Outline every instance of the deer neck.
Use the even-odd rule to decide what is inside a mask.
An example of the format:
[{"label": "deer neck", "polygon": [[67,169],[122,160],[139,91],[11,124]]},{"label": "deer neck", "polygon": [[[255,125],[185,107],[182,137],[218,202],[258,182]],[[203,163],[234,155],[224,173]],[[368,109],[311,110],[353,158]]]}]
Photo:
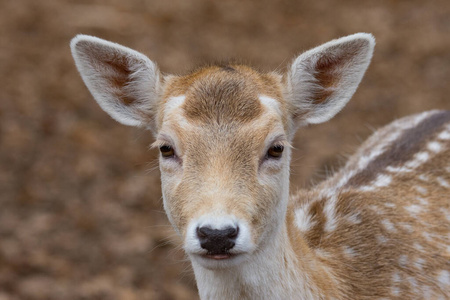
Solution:
[{"label": "deer neck", "polygon": [[[291,239],[292,235],[286,221],[274,232],[274,238],[270,239],[256,251],[243,263],[231,268],[209,270],[198,264],[193,259],[192,263],[201,299],[321,299],[329,296],[322,291],[329,289],[321,286],[322,281],[326,286],[332,283],[330,272],[315,258],[302,240],[299,245],[293,245]],[[297,238],[294,242],[299,242]]]}]

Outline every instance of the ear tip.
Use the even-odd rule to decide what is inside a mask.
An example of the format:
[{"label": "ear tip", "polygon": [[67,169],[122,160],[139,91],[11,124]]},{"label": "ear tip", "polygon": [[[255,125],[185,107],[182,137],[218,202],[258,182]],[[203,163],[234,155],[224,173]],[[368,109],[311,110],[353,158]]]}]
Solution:
[{"label": "ear tip", "polygon": [[79,47],[83,42],[85,42],[90,40],[92,41],[93,37],[95,40],[95,37],[94,37],[87,35],[82,34],[78,34],[70,41],[70,45],[71,51],[73,56],[76,57],[78,56],[78,52],[83,50]]},{"label": "ear tip", "polygon": [[371,33],[367,33],[361,32],[362,33],[358,33],[348,36],[349,38],[361,40],[365,41],[368,43],[368,47],[373,49],[375,47],[376,41],[375,37]]},{"label": "ear tip", "polygon": [[81,41],[86,40],[87,35],[81,34],[77,34],[76,36],[72,38],[70,44],[71,48],[73,48]]},{"label": "ear tip", "polygon": [[104,43],[105,41],[99,38],[93,36],[82,34],[78,34],[74,37],[73,37],[70,43],[70,46],[73,51],[77,46],[78,44],[83,42],[100,43]]},{"label": "ear tip", "polygon": [[155,65],[148,57],[141,53],[137,51],[132,49],[113,42],[108,41],[94,36],[82,34],[78,34],[70,41],[70,46],[72,54],[75,59],[81,55],[89,52],[98,51],[109,50],[105,52],[111,52],[111,51],[132,57],[136,58],[141,61],[145,62],[148,66],[153,66]]},{"label": "ear tip", "polygon": [[373,34],[369,33],[358,33],[358,35],[359,35],[370,43],[370,44],[375,45],[376,41],[376,40]]}]

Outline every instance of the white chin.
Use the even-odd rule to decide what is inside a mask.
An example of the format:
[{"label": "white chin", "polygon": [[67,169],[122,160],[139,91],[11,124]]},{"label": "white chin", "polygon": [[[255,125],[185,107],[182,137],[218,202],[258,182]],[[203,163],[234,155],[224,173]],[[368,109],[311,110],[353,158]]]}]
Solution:
[{"label": "white chin", "polygon": [[230,256],[224,255],[210,255],[188,254],[193,264],[197,264],[207,269],[213,270],[216,269],[224,269],[234,267],[239,265],[243,263],[248,258],[248,254],[242,253],[243,254],[228,255]]}]

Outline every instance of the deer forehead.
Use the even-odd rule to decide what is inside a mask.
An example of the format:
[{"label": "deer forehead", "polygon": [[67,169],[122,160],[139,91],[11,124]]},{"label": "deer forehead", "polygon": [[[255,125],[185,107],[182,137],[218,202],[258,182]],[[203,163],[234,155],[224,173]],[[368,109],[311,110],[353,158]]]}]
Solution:
[{"label": "deer forehead", "polygon": [[[267,116],[267,110],[283,116],[285,109],[282,93],[281,77],[275,74],[266,74],[260,73],[246,66],[233,66],[221,67],[215,66],[202,69],[186,76],[171,77],[167,80],[163,102],[164,111],[160,118],[160,125],[164,122],[164,118],[174,112],[176,116],[183,117],[186,123],[205,126],[232,124],[244,125]],[[182,109],[173,111],[174,107]]]}]

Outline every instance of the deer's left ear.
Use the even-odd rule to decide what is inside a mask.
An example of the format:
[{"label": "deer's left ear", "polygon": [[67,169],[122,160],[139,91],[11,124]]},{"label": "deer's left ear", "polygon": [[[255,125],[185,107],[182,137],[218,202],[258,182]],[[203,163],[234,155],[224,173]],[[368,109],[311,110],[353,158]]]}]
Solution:
[{"label": "deer's left ear", "polygon": [[376,39],[370,34],[364,33],[359,33],[331,41],[304,53],[295,59],[287,75],[286,81],[289,101],[291,105],[293,119],[297,126],[320,123],[329,120],[341,110],[353,95],[363,76],[371,60]]}]

